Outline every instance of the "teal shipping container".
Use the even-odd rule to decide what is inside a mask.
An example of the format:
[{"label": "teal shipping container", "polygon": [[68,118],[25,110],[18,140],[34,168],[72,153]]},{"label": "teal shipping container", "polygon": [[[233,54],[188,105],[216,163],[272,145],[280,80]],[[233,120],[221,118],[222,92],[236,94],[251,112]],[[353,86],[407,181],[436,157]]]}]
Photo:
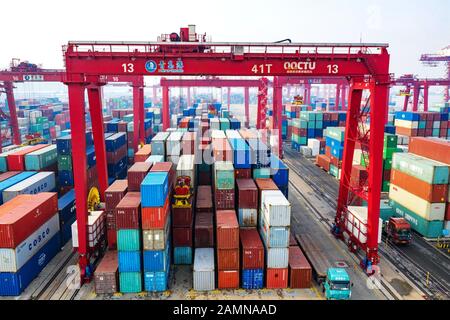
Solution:
[{"label": "teal shipping container", "polygon": [[252,175],[253,179],[264,178],[270,178],[271,174],[271,169],[269,168],[255,168],[257,169],[253,169]]},{"label": "teal shipping container", "polygon": [[413,229],[423,236],[427,238],[437,238],[442,236],[443,227],[444,227],[443,221],[437,220],[429,221],[421,217],[403,206],[392,200],[390,200],[390,204],[394,211],[394,215],[398,217],[402,217],[406,219],[410,224]]},{"label": "teal shipping container", "polygon": [[400,171],[417,178],[430,184],[448,184],[449,180],[449,166],[443,163],[432,160],[410,153],[394,153],[393,155],[392,168]]},{"label": "teal shipping container", "polygon": [[125,293],[138,293],[142,291],[142,274],[139,272],[121,272],[119,275],[119,284],[120,292]]},{"label": "teal shipping container", "polygon": [[192,247],[174,247],[174,252],[173,250],[174,258],[174,264],[179,265],[187,265],[192,264]]},{"label": "teal shipping container", "polygon": [[218,161],[214,163],[214,182],[217,189],[223,190],[227,190],[234,189],[235,184],[235,180],[234,169],[232,162],[226,161]]},{"label": "teal shipping container", "polygon": [[57,145],[51,145],[49,146],[32,152],[25,155],[25,166],[26,170],[41,170],[49,167],[53,165],[57,162]]},{"label": "teal shipping container", "polygon": [[140,230],[136,229],[121,229],[117,231],[117,249],[120,251],[141,251]]}]

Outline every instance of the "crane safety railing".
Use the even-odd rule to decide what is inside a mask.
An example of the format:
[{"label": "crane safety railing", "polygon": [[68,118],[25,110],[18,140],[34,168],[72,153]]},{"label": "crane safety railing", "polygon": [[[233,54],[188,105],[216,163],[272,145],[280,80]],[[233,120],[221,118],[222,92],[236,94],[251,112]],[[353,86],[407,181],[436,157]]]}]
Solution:
[{"label": "crane safety railing", "polygon": [[70,41],[67,45],[63,46],[63,52],[70,53],[89,53],[93,55],[105,53],[118,54],[143,54],[160,53],[162,48],[170,48],[171,53],[186,53],[188,49],[194,49],[200,47],[205,48],[202,53],[247,54],[306,54],[312,57],[315,55],[342,55],[346,56],[350,59],[353,56],[363,54],[380,54],[384,48],[388,48],[388,44],[376,43],[280,43],[255,42],[253,43],[241,42],[142,42],[125,42],[81,41]]}]

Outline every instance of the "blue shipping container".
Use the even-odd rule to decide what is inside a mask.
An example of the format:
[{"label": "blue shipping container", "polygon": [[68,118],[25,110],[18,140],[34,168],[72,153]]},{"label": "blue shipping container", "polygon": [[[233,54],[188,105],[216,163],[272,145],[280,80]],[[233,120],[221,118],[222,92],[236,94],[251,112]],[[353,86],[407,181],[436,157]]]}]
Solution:
[{"label": "blue shipping container", "polygon": [[162,292],[167,290],[168,288],[168,272],[164,271],[162,272],[145,272],[144,275],[144,290],[150,292]]},{"label": "blue shipping container", "polygon": [[143,256],[144,272],[153,272],[166,271],[170,266],[170,246],[168,243],[165,250],[143,250]]},{"label": "blue shipping container", "polygon": [[63,171],[58,171],[58,179],[60,186],[73,186],[74,184],[73,172],[68,170],[61,170]]},{"label": "blue shipping container", "polygon": [[164,172],[149,172],[146,176],[142,182],[141,187],[142,207],[163,207],[166,199],[168,195],[168,173]]},{"label": "blue shipping container", "polygon": [[264,278],[264,270],[262,269],[243,269],[242,272],[242,288],[245,289],[261,289],[263,288]]},{"label": "blue shipping container", "polygon": [[141,252],[139,251],[120,251],[118,252],[119,272],[140,272],[141,270]]},{"label": "blue shipping container", "polygon": [[25,171],[27,172],[22,172],[7,179],[1,182],[0,183],[0,204],[3,204],[3,191],[8,188],[32,176],[36,174],[38,172],[32,171]]},{"label": "blue shipping container", "polygon": [[51,239],[31,258],[15,273],[5,272],[0,273],[0,296],[18,296],[39,274],[48,263],[60,250],[60,235],[58,234]]},{"label": "blue shipping container", "polygon": [[75,193],[74,189],[71,189],[71,190],[58,199],[58,206],[60,223],[65,222],[70,220],[74,217],[76,217],[75,195]]},{"label": "blue shipping container", "polygon": [[123,170],[123,169],[127,167],[127,156],[125,156],[125,157],[115,164],[108,164],[107,167],[108,172],[108,176],[117,178],[119,175]]},{"label": "blue shipping container", "polygon": [[192,247],[174,247],[174,264],[181,265],[187,265],[192,264],[192,255],[193,255],[192,251]]},{"label": "blue shipping container", "polygon": [[105,139],[105,143],[106,151],[109,152],[113,152],[117,150],[121,147],[126,144],[127,140],[126,133],[124,132],[119,132]]},{"label": "blue shipping container", "polygon": [[273,154],[271,157],[271,162],[270,166],[271,170],[271,177],[272,179],[278,187],[288,185],[289,181],[289,168],[285,165],[283,161]]}]

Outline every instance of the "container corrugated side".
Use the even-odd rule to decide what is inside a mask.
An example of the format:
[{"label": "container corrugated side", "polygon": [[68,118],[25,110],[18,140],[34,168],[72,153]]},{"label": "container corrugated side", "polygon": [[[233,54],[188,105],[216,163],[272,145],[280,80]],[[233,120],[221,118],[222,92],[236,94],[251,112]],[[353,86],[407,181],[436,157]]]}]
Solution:
[{"label": "container corrugated side", "polygon": [[268,248],[265,245],[266,249],[266,264],[267,268],[287,268],[288,264],[289,248]]},{"label": "container corrugated side", "polygon": [[445,212],[445,203],[431,203],[393,184],[391,184],[389,191],[389,198],[393,200],[414,212],[423,218],[430,221],[435,220],[444,220]]},{"label": "container corrugated side", "polygon": [[50,192],[55,190],[56,186],[55,172],[38,172],[38,173],[14,185],[7,189],[2,192],[4,202],[8,201],[20,194],[34,194],[42,192]]},{"label": "container corrugated side", "polygon": [[180,155],[181,153],[181,141],[183,136],[183,132],[172,132],[166,141],[166,151],[167,155]]},{"label": "container corrugated side", "polygon": [[149,172],[142,182],[141,187],[142,207],[163,207],[166,201],[167,196],[169,191],[168,188],[168,173],[164,172]]},{"label": "container corrugated side", "polygon": [[14,249],[8,248],[0,248],[0,272],[16,272],[54,236],[58,234],[60,229],[59,220],[59,215],[57,213],[47,221]]},{"label": "container corrugated side", "polygon": [[143,268],[145,272],[153,272],[166,271],[170,266],[170,246],[168,243],[165,250],[143,250],[143,260],[144,268]]},{"label": "container corrugated side", "polygon": [[140,230],[136,229],[121,229],[117,231],[117,249],[120,251],[137,251],[141,250],[140,242]]},{"label": "container corrugated side", "polygon": [[50,166],[56,163],[57,159],[57,145],[51,145],[44,148],[30,153],[25,156],[25,166],[26,170],[41,170]]},{"label": "container corrugated side", "polygon": [[289,242],[290,228],[288,227],[270,226],[265,218],[262,225],[260,227],[260,233],[264,240],[267,246],[271,248],[275,247],[284,248],[289,246]]},{"label": "container corrugated side", "polygon": [[44,268],[55,256],[60,250],[60,239],[59,235],[56,235],[48,242],[30,259],[20,268],[18,272],[11,273],[9,272],[0,272],[0,296],[19,296],[21,293]]},{"label": "container corrugated side", "polygon": [[196,178],[195,175],[195,156],[193,155],[182,155],[179,159],[179,161],[176,168],[176,176],[189,176],[191,179],[191,185],[195,185]]},{"label": "container corrugated side", "polygon": [[258,222],[257,215],[257,209],[244,209],[240,208],[238,209],[239,221],[239,226],[242,227],[256,227]]},{"label": "container corrugated side", "polygon": [[141,252],[139,251],[119,251],[118,254],[119,268],[119,272],[140,272],[141,270]]},{"label": "container corrugated side", "polygon": [[193,256],[193,247],[184,246],[182,247],[174,247],[173,253],[174,257],[174,264],[179,265],[188,265],[192,264]]},{"label": "container corrugated side", "polygon": [[268,195],[262,192],[263,203],[262,201],[263,207],[262,206],[264,217],[270,226],[289,226],[291,217],[291,205],[289,201],[288,201],[280,190],[272,195]]},{"label": "container corrugated side", "polygon": [[392,168],[403,172],[413,176],[426,182],[430,184],[448,184],[449,180],[449,166],[443,163],[432,160],[419,156],[415,155],[411,153],[393,153]]},{"label": "container corrugated side", "polygon": [[120,292],[125,293],[138,293],[142,291],[142,274],[139,272],[121,272],[119,275],[119,280]]},{"label": "container corrugated side", "polygon": [[197,248],[195,251],[194,265],[193,276],[193,286],[194,290],[201,291],[209,291],[215,289],[215,277],[214,248]]},{"label": "container corrugated side", "polygon": [[165,249],[170,236],[170,216],[166,220],[166,224],[165,228],[161,229],[143,230],[143,246],[144,250],[163,250]]},{"label": "container corrugated side", "polygon": [[3,191],[28,178],[38,173],[34,171],[28,171],[26,172],[22,172],[7,179],[1,182],[0,183],[0,204],[4,203],[3,198]]},{"label": "container corrugated side", "polygon": [[148,292],[163,292],[167,290],[168,288],[168,272],[164,271],[159,271],[161,272],[145,272],[144,275],[144,290]]},{"label": "container corrugated side", "polygon": [[242,272],[242,288],[245,289],[262,289],[264,285],[264,269],[243,269]]}]

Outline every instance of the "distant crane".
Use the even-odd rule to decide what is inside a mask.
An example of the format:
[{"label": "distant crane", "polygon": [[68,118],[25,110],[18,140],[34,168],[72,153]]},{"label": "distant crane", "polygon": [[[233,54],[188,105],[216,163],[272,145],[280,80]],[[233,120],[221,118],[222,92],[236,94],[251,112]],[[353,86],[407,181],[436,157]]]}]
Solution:
[{"label": "distant crane", "polygon": [[[440,50],[436,53],[432,54],[421,54],[420,61],[424,64],[431,67],[436,67],[443,63],[446,67],[446,73],[445,78],[450,81],[450,44],[448,46]],[[444,94],[444,102],[449,102],[450,98],[450,85],[447,85]]]}]

